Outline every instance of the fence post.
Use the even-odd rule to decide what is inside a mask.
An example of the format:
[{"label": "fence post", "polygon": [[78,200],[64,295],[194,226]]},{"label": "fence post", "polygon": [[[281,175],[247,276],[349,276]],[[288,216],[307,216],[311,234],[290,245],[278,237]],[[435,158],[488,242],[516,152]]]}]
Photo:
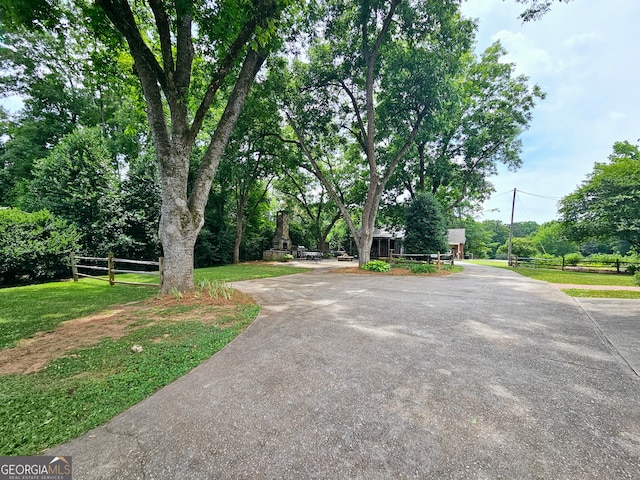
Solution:
[{"label": "fence post", "polygon": [[164,280],[164,257],[159,257],[159,267],[160,285],[160,289],[161,291],[163,286]]},{"label": "fence post", "polygon": [[114,257],[113,253],[109,253],[107,258],[108,274],[109,284],[113,286],[115,284],[114,271],[114,264],[113,257]]},{"label": "fence post", "polygon": [[437,268],[439,272],[441,268],[441,263],[440,252],[438,252],[437,257]]},{"label": "fence post", "polygon": [[620,261],[617,257],[616,262],[616,270],[619,275],[620,272]]},{"label": "fence post", "polygon": [[71,260],[71,264],[72,274],[74,282],[78,282],[78,273],[74,254],[73,251],[70,255]]}]

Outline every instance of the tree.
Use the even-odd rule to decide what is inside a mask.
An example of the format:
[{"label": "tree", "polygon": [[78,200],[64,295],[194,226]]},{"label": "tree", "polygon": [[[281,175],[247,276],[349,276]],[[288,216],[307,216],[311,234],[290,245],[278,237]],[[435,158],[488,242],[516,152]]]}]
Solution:
[{"label": "tree", "polygon": [[[511,252],[514,256],[526,258],[530,258],[538,256],[539,252],[533,244],[531,240],[527,238],[513,238]],[[508,253],[508,242],[507,242],[498,248],[497,253],[504,255],[506,257]]]},{"label": "tree", "polygon": [[403,169],[398,172],[397,187],[400,191],[406,189],[412,196],[419,192],[427,190],[439,198],[446,212],[470,210],[487,199],[494,190],[488,178],[497,173],[497,166],[500,162],[515,171],[521,164],[521,143],[518,136],[529,126],[536,98],[545,97],[537,86],[529,87],[527,77],[514,75],[514,65],[503,61],[506,51],[497,41],[483,53],[480,59],[471,54],[464,55],[460,70],[449,79],[449,88],[444,90],[442,105],[434,115],[423,122],[416,138],[416,146],[412,151]]},{"label": "tree", "polygon": [[[329,0],[324,3],[317,29],[323,32],[322,38],[312,38],[308,63],[298,62],[294,78],[296,94],[288,106],[288,119],[311,172],[320,180],[338,206],[356,244],[361,265],[369,260],[377,214],[382,196],[391,177],[404,159],[423,121],[437,108],[444,79],[456,69],[461,55],[471,44],[472,23],[460,19],[457,3],[449,0],[408,2],[403,0],[348,2]],[[357,205],[347,205],[340,197],[337,185],[344,186],[351,183],[351,189],[361,189],[365,200]]]},{"label": "tree", "polygon": [[483,228],[490,233],[491,241],[488,245],[490,249],[489,254],[489,258],[495,258],[497,251],[497,249],[507,241],[509,237],[509,227],[505,225],[499,220],[484,220],[482,223]]},{"label": "tree", "polygon": [[411,202],[407,211],[405,231],[405,239],[404,243],[407,253],[428,253],[447,252],[449,248],[447,240],[447,230],[441,208],[436,198],[431,194],[427,192],[423,192],[414,198]]},{"label": "tree", "polygon": [[537,229],[530,237],[532,243],[541,253],[557,256],[563,256],[569,253],[579,252],[579,247],[576,243],[569,241],[566,237],[561,224],[557,221],[552,221],[544,224]]},{"label": "tree", "polygon": [[98,117],[92,93],[82,85],[82,78],[85,73],[81,66],[86,64],[87,56],[82,57],[78,52],[78,45],[73,35],[54,32],[30,31],[21,28],[20,32],[6,32],[3,36],[3,46],[0,50],[0,93],[7,96],[18,95],[23,99],[24,107],[6,119],[6,130],[1,142],[0,161],[8,181],[2,185],[1,202],[7,205],[15,203],[20,193],[19,184],[31,178],[31,169],[35,160],[45,157],[53,146],[64,136],[81,124],[89,126],[95,125]]},{"label": "tree", "polygon": [[[516,0],[519,3],[525,4],[529,4],[529,6],[519,17],[525,22],[538,19],[550,11],[551,7],[554,2],[554,0]],[[555,1],[559,3],[567,3],[572,0],[555,0]]]},{"label": "tree", "polygon": [[[185,291],[193,289],[194,246],[199,232],[204,223],[204,212],[212,182],[227,143],[254,78],[271,50],[278,19],[289,0],[256,0],[252,2],[231,1],[214,4],[187,0],[167,2],[156,0],[132,3],[128,0],[96,0],[96,5],[101,8],[127,42],[142,89],[146,104],[146,110],[159,167],[162,201],[159,234],[165,259],[164,294],[172,290]],[[228,84],[231,88],[203,154],[192,187],[188,189],[191,158],[195,143],[214,102],[219,101]],[[202,86],[193,81],[196,72],[205,70],[207,79]]]},{"label": "tree", "polygon": [[524,221],[520,222],[513,222],[513,236],[516,237],[523,238],[528,236],[536,232],[540,226],[537,222],[533,221]]},{"label": "tree", "polygon": [[281,145],[277,135],[280,129],[281,123],[277,105],[273,98],[274,94],[271,82],[267,79],[255,85],[245,104],[224,155],[221,167],[225,170],[226,181],[234,186],[235,206],[235,240],[233,252],[233,264],[240,263],[240,251],[247,218],[251,216],[266,199],[274,176],[280,162]]},{"label": "tree", "polygon": [[275,185],[278,191],[284,194],[288,209],[296,214],[305,230],[309,232],[315,243],[306,245],[321,251],[328,251],[327,239],[336,223],[341,218],[341,214],[336,204],[330,197],[326,189],[317,180],[302,169],[298,169],[294,166],[290,168],[285,166],[280,178]]},{"label": "tree", "polygon": [[58,217],[74,225],[81,233],[80,242],[86,251],[99,255],[105,255],[110,251],[121,253],[121,248],[129,242],[123,236],[124,220],[120,203],[120,182],[110,154],[98,128],[79,130],[68,135],[53,149],[48,157],[36,161],[33,170],[33,180],[29,183],[28,195],[25,199],[25,208],[30,211],[46,209]]},{"label": "tree", "polygon": [[128,162],[128,171],[126,179],[121,182],[120,199],[121,210],[123,225],[123,238],[127,240],[126,244],[121,245],[121,254],[127,258],[143,260],[157,258],[160,254],[160,244],[158,236],[158,226],[160,214],[160,187],[158,179],[157,164],[151,152],[145,152],[134,161]]},{"label": "tree", "polygon": [[640,146],[624,142],[616,142],[613,147],[613,152],[609,157],[609,163],[596,163],[593,170],[576,191],[561,200],[559,210],[562,223],[569,239],[579,242],[590,239],[609,240],[619,239],[628,241],[636,250],[640,250]]}]

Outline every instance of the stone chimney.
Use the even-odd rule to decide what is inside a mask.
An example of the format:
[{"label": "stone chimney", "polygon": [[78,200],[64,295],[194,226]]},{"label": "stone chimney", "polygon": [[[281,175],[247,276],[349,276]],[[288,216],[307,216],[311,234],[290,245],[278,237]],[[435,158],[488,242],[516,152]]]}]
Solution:
[{"label": "stone chimney", "polygon": [[291,241],[289,237],[289,216],[287,212],[283,211],[278,211],[277,216],[276,234],[273,239],[272,244],[273,249],[278,250],[291,250]]}]

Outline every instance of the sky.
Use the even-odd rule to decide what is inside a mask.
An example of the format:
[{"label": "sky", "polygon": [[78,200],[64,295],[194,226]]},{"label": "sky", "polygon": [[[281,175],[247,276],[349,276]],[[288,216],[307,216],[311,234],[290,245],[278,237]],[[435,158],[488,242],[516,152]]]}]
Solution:
[{"label": "sky", "polygon": [[484,211],[476,220],[495,219],[510,223],[514,187],[517,191],[513,221],[534,221],[541,223],[557,219],[557,203],[559,199],[573,192],[592,171],[595,162],[606,162],[616,141],[640,142],[640,0],[574,0],[568,3],[554,3],[552,10],[539,20],[523,24],[518,16],[526,6],[513,0],[462,0],[463,15],[478,20],[477,45],[476,50],[478,54],[498,39],[509,53],[505,59],[515,64],[517,73],[526,75],[546,93],[546,98],[537,104],[530,127],[521,137],[523,166],[513,173],[501,167],[497,176],[490,178],[497,192],[484,205]]}]

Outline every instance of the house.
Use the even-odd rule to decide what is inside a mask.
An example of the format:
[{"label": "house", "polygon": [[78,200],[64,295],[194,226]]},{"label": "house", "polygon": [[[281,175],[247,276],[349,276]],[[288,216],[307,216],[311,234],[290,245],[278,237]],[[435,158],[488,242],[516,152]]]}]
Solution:
[{"label": "house", "polygon": [[448,243],[451,250],[452,255],[457,259],[464,259],[464,248],[466,241],[466,229],[462,228],[457,229],[448,229]]},{"label": "house", "polygon": [[[404,232],[391,232],[381,228],[375,228],[373,235],[373,240],[370,254],[370,258],[374,259],[381,258],[388,258],[391,252],[398,254],[404,254]],[[464,248],[466,241],[466,229],[463,228],[459,229],[448,229],[448,244],[452,254],[456,259],[460,259],[464,258]],[[351,238],[350,249],[352,255],[356,248]]]},{"label": "house", "polygon": [[[382,228],[375,228],[373,234],[373,240],[370,255],[370,259],[388,258],[391,252],[398,254],[404,253],[403,246],[404,233],[402,232],[393,233]],[[356,246],[351,238],[350,245],[350,251],[352,255],[357,251]]]}]

